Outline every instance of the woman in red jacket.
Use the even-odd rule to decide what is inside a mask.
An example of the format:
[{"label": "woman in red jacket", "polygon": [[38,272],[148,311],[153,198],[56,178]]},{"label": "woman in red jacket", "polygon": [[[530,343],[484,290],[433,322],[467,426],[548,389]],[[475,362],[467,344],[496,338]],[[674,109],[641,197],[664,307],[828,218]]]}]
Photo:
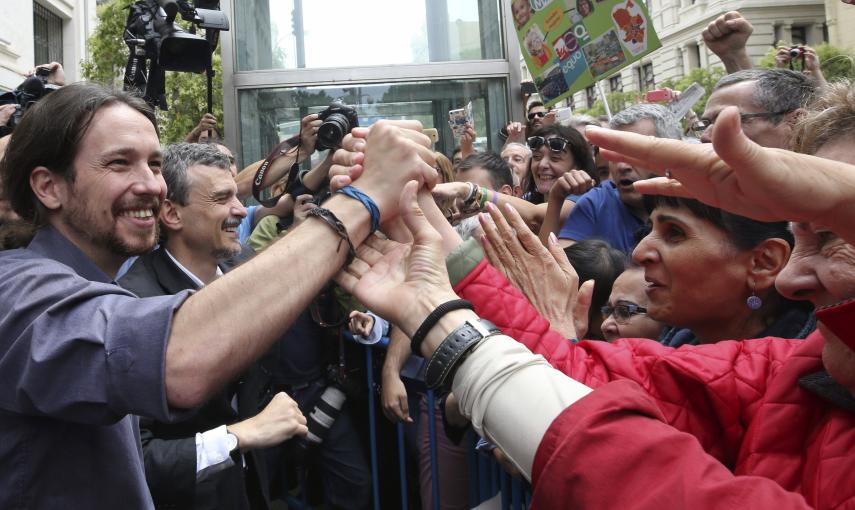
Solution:
[{"label": "woman in red jacket", "polygon": [[[855,167],[756,146],[740,133],[738,111],[733,107],[720,115],[713,135],[715,149],[623,133],[592,131],[588,135],[600,146],[624,153],[607,155],[671,173],[675,178],[646,183],[640,190],[695,196],[715,206],[766,221],[789,219],[795,221],[796,249],[778,288],[788,296],[809,298],[818,306],[837,304],[819,311],[820,331],[804,341],[765,339],[670,349],[650,341],[586,342],[574,345],[548,330],[550,326],[501,275],[482,261],[459,281],[455,291],[475,301],[478,314],[494,320],[509,335],[548,358],[557,369],[597,389],[592,392],[512,349],[501,335],[479,345],[458,367],[453,389],[476,428],[499,444],[534,482],[534,507],[570,506],[588,508],[845,508],[855,503],[855,337],[851,329],[854,313],[855,273],[855,179]],[[368,306],[384,313],[411,335],[426,313],[413,303],[432,302],[429,296],[448,296],[442,274],[434,267],[439,241],[423,228],[412,229],[416,240],[407,266],[398,265],[407,250],[378,242],[362,251],[341,282]],[[834,117],[842,108],[820,109],[806,126],[834,128],[803,146],[825,157],[854,163],[855,127],[844,123],[855,116],[855,94],[839,88],[830,100],[850,106],[849,116]],[[524,364],[535,365],[528,379],[548,382],[540,387],[501,384]],[[542,245],[520,235],[523,249],[540,258]],[[432,332],[421,352],[430,357],[441,342]],[[575,391],[561,412],[557,395]],[[410,212],[408,226],[415,225],[418,214]],[[803,199],[806,186],[812,190],[811,200]],[[508,351],[507,357],[495,357],[498,348]],[[483,378],[495,376],[499,377],[485,386]]]}]

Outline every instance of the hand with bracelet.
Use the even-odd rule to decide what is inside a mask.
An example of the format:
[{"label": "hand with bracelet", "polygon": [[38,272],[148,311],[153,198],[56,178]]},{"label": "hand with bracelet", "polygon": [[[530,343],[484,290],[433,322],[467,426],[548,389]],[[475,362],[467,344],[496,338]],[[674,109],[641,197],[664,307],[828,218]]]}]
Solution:
[{"label": "hand with bracelet", "polygon": [[[417,202],[418,183],[409,182],[401,195],[400,208],[403,220],[413,237],[412,246],[374,236],[359,248],[358,257],[336,277],[336,281],[365,305],[395,323],[408,337],[413,338],[419,329],[427,329],[419,353],[429,359],[426,380],[433,387],[451,382],[463,416],[471,420],[475,429],[500,447],[527,479],[531,479],[535,453],[549,425],[569,405],[591,390],[551,368],[542,357],[533,354],[521,344],[495,330],[471,310],[452,306],[447,313],[437,315],[437,309],[459,301],[452,289],[444,262],[443,236],[433,228]],[[436,319],[432,327],[423,326],[431,319]],[[555,391],[542,391],[546,386]]]},{"label": "hand with bracelet", "polygon": [[[412,182],[407,184],[401,197],[400,206],[403,220],[414,239],[412,246],[373,236],[358,249],[356,259],[335,278],[337,282],[367,307],[397,325],[410,339],[427,316],[443,303],[459,299],[452,290],[445,264],[445,255],[442,245],[442,236],[431,226],[417,202],[418,183]],[[461,309],[447,313],[428,334],[419,354],[429,357],[440,343],[449,333],[466,320],[478,320],[473,311]]]}]

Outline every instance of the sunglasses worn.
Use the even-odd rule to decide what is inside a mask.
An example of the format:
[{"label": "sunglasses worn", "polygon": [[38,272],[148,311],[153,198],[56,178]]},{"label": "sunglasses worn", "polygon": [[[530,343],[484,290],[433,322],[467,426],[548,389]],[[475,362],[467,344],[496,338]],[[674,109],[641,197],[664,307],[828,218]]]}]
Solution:
[{"label": "sunglasses worn", "polygon": [[532,151],[537,150],[545,144],[553,152],[563,152],[569,143],[569,141],[560,137],[545,138],[541,136],[532,136],[527,139],[527,144]]},{"label": "sunglasses worn", "polygon": [[613,315],[617,324],[625,324],[635,315],[644,315],[647,313],[647,309],[633,303],[627,303],[614,306],[605,305],[601,309],[601,313],[604,320]]},{"label": "sunglasses worn", "polygon": [[539,118],[543,118],[546,114],[546,112],[532,112],[527,115],[528,120],[530,121],[534,119],[535,117]]}]

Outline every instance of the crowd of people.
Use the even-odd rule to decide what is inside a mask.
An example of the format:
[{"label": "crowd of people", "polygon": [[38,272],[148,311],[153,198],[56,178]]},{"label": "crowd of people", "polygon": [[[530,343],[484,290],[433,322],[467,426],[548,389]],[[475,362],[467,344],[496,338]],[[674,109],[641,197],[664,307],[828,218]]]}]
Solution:
[{"label": "crowd of people", "polygon": [[[417,121],[383,121],[354,129],[314,167],[299,168],[315,152],[321,120],[316,113],[302,119],[299,136],[242,170],[208,114],[182,143],[161,146],[154,112],[140,97],[87,83],[65,84],[61,65],[46,66],[57,89],[30,107],[2,143],[0,219],[0,508],[262,508],[296,495],[329,508],[366,508],[372,503],[371,476],[363,430],[365,393],[361,346],[383,343],[377,399],[388,422],[415,426],[420,507],[469,508],[468,429],[480,436],[478,448],[531,485],[531,508],[850,508],[855,500],[855,299],[855,150],[855,82],[825,80],[813,50],[807,70],[753,69],[744,49],[752,25],[735,11],[712,22],[702,35],[728,69],[696,117],[679,120],[665,104],[636,103],[606,119],[577,116],[563,123],[538,100],[526,104],[527,121],[508,123],[506,144],[494,152],[476,152],[471,125],[451,157],[440,154]],[[439,396],[433,424],[427,397],[415,395],[401,372],[412,355],[423,358],[423,383]],[[427,430],[436,426],[440,478],[432,479]],[[247,198],[263,186],[262,205],[246,206]]]}]

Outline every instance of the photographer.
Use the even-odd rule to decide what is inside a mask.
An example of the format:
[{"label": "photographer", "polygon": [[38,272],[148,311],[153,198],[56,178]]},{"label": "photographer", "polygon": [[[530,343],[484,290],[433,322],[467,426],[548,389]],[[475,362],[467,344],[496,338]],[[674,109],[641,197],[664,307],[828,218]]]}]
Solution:
[{"label": "photographer", "polygon": [[794,69],[794,61],[800,60],[802,73],[814,80],[815,84],[818,88],[826,86],[827,82],[821,70],[821,65],[819,57],[813,47],[799,45],[790,47],[784,46],[779,47],[775,57],[775,67],[781,69]]},{"label": "photographer", "polygon": [[0,139],[10,134],[28,108],[50,92],[59,88],[65,84],[65,75],[61,64],[52,61],[52,63],[38,66],[28,73],[25,80],[13,91],[0,95]]}]

